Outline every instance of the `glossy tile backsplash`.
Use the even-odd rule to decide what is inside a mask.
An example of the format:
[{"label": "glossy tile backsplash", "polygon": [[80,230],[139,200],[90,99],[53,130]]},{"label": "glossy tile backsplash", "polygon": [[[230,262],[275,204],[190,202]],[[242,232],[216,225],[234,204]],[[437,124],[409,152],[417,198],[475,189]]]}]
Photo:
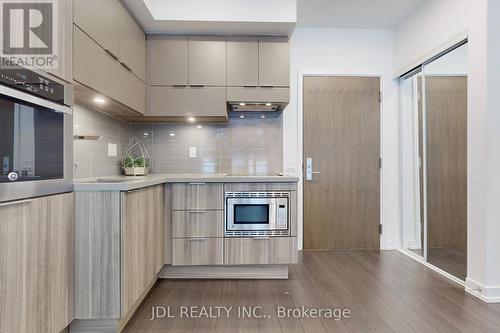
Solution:
[{"label": "glossy tile backsplash", "polygon": [[[201,128],[192,124],[130,124],[130,135],[135,136],[143,140],[151,155],[152,161],[151,165],[152,173],[195,174],[210,174],[225,173],[233,175],[274,175],[276,171],[282,171],[283,167],[282,117],[281,113],[266,113],[265,118],[261,118],[261,114],[247,115],[242,120],[238,115],[232,116],[228,124],[203,124]],[[196,150],[196,157],[190,157],[190,148]]]},{"label": "glossy tile backsplash", "polygon": [[[120,161],[122,152],[129,142],[129,123],[113,118],[79,105],[75,105],[73,109],[74,113],[74,135],[89,136],[99,136],[99,140],[83,140],[77,139],[73,141],[74,155],[74,178],[80,178],[97,177],[117,175],[121,174]],[[108,156],[108,143],[117,144],[117,156]]]}]

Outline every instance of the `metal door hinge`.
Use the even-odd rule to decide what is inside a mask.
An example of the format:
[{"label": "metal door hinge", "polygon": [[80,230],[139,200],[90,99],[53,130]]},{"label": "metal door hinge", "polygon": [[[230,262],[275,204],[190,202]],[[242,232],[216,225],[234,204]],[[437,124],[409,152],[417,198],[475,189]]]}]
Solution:
[{"label": "metal door hinge", "polygon": [[379,224],[379,234],[382,234],[383,230],[383,228],[382,224]]}]

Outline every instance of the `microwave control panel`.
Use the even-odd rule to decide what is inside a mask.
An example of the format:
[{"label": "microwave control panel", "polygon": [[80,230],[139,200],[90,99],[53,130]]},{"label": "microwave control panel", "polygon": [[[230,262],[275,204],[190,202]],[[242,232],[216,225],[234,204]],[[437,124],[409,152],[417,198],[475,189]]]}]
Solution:
[{"label": "microwave control panel", "polygon": [[61,84],[49,78],[23,67],[13,64],[8,58],[0,57],[1,64],[0,69],[0,83],[14,89],[23,91],[57,103],[64,104],[64,85]]},{"label": "microwave control panel", "polygon": [[288,224],[288,208],[287,210],[288,203],[288,199],[286,198],[279,198],[277,201],[277,225],[280,227],[284,227],[286,228]]}]

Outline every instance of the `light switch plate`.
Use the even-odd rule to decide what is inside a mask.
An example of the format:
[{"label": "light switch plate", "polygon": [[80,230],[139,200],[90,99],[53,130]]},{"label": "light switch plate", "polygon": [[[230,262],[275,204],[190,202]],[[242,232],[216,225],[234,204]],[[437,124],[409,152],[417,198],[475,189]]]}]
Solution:
[{"label": "light switch plate", "polygon": [[196,158],[197,156],[197,148],[195,147],[189,147],[189,157],[192,158]]},{"label": "light switch plate", "polygon": [[117,156],[117,145],[112,143],[108,143],[108,156]]}]

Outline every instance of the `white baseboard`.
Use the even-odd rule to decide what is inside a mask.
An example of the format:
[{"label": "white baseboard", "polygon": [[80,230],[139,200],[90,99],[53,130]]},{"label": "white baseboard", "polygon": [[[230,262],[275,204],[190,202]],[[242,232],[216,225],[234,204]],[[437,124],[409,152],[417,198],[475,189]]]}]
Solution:
[{"label": "white baseboard", "polygon": [[480,299],[485,302],[490,303],[500,303],[500,286],[487,287],[471,279],[467,278],[465,288],[466,292]]}]

